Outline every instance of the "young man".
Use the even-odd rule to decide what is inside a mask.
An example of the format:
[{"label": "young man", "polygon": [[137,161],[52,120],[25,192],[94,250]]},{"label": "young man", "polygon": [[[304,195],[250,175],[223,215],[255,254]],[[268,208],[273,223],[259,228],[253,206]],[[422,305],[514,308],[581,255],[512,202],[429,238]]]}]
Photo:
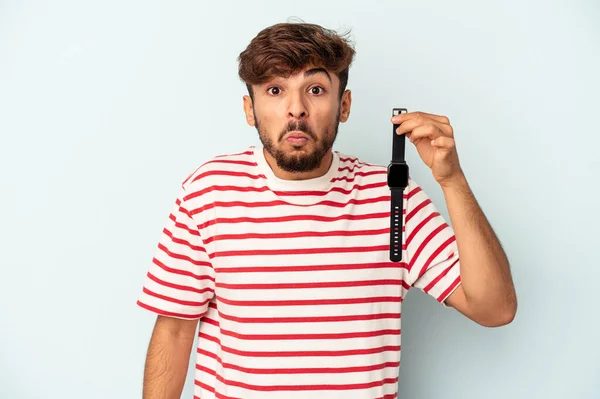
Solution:
[{"label": "young man", "polygon": [[404,192],[403,211],[402,262],[390,262],[390,189],[387,184],[387,167],[370,164],[332,149],[340,123],[349,119],[352,93],[345,88],[354,51],[345,38],[314,24],[279,24],[261,31],[239,58],[239,76],[248,85],[249,95],[244,97],[244,110],[248,124],[257,128],[263,146],[219,156],[203,164],[183,182],[137,304],[158,314],[146,360],[143,398],[180,398],[192,344],[199,324],[195,382],[195,398],[396,398],[399,373],[402,301],[410,287],[418,288],[484,326],[499,326],[509,323],[516,313],[516,297],[506,256],[469,188],[458,159],[451,125],[446,117],[423,113],[409,113],[393,119],[399,134],[405,134],[442,188],[453,227],[449,226],[413,179]]}]

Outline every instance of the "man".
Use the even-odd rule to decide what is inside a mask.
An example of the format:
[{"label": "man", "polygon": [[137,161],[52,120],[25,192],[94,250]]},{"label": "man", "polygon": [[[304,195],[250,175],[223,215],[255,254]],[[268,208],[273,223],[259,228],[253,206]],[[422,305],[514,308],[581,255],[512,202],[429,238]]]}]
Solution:
[{"label": "man", "polygon": [[195,332],[199,326],[195,380],[195,398],[396,398],[400,360],[401,303],[410,287],[420,288],[445,306],[452,307],[483,326],[502,326],[512,321],[516,311],[516,297],[506,256],[469,188],[458,159],[452,128],[446,117],[419,112],[394,117],[391,122],[398,125],[397,134],[405,134],[442,188],[453,227],[449,226],[417,183],[411,179],[404,193],[403,210],[402,262],[390,262],[390,190],[386,179],[387,167],[370,164],[332,149],[340,123],[349,119],[352,93],[345,88],[354,51],[345,38],[314,24],[279,24],[261,31],[239,58],[239,74],[250,92],[244,99],[244,110],[248,124],[257,128],[263,146],[213,158],[202,165],[184,181],[149,270],[138,304],[158,314],[145,365],[144,398],[180,398]]}]

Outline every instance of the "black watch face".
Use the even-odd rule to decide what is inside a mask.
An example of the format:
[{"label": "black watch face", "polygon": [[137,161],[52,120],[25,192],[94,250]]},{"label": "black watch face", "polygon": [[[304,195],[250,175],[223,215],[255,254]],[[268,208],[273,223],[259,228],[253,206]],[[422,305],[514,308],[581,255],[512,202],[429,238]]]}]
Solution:
[{"label": "black watch face", "polygon": [[388,166],[388,186],[392,188],[406,188],[408,185],[408,164],[395,164],[393,163]]}]

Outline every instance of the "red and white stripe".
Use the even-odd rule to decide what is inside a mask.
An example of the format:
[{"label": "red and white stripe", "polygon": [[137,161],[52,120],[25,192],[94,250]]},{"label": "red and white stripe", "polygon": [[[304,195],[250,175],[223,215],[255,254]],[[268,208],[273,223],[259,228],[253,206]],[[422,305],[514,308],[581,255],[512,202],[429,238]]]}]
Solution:
[{"label": "red and white stripe", "polygon": [[396,398],[401,348],[401,304],[408,290],[415,286],[442,303],[460,283],[458,252],[453,231],[420,187],[411,179],[404,196],[403,262],[389,262],[390,193],[386,181],[386,167],[362,162],[356,158],[336,152],[329,173],[317,179],[294,181],[277,180],[266,162],[261,148],[250,147],[246,152],[216,157],[202,165],[186,179],[166,224],[138,301],[139,305],[158,314],[187,319],[200,319],[195,376],[195,398],[307,398]]}]

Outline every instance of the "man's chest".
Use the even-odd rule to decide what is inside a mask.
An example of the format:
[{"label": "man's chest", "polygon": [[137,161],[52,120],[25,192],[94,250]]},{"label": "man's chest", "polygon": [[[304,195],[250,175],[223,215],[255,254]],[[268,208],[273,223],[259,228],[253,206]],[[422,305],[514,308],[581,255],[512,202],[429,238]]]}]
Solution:
[{"label": "man's chest", "polygon": [[213,221],[208,223],[202,233],[206,248],[216,273],[216,295],[232,306],[242,306],[251,303],[268,307],[278,303],[287,303],[291,305],[322,304],[342,305],[353,303],[367,304],[393,302],[402,296],[404,285],[403,280],[405,270],[401,263],[389,262],[389,201],[375,201],[370,203],[361,198],[351,201],[346,201],[343,206],[327,202],[313,208],[273,203],[269,206],[214,208]]}]

